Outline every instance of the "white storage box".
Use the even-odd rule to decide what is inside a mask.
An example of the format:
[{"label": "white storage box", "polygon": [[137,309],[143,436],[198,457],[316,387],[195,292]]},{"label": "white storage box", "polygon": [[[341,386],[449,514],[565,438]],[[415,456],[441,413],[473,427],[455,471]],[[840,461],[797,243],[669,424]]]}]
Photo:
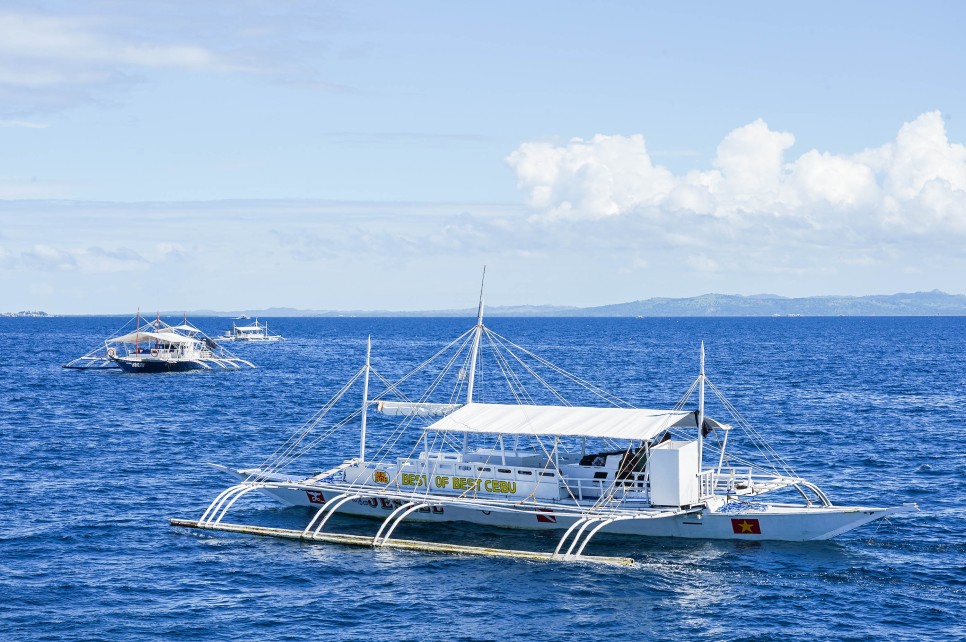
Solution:
[{"label": "white storage box", "polygon": [[660,506],[673,506],[678,507],[696,504],[700,502],[700,490],[698,476],[698,441],[678,441],[670,440],[651,448],[649,459],[651,505]]}]

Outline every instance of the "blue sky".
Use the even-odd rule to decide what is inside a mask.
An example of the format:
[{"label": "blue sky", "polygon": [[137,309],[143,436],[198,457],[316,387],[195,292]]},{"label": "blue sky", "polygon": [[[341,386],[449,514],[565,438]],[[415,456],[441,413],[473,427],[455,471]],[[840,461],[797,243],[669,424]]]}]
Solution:
[{"label": "blue sky", "polygon": [[584,306],[700,293],[865,294],[934,289],[962,293],[966,262],[966,55],[960,30],[966,10],[957,2],[741,3],[569,3],[83,2],[5,2],[0,16],[0,310],[43,309],[53,313],[103,313],[145,309],[245,309],[265,307],[416,310],[472,306],[483,264],[488,265],[487,300],[494,305],[549,304]]}]

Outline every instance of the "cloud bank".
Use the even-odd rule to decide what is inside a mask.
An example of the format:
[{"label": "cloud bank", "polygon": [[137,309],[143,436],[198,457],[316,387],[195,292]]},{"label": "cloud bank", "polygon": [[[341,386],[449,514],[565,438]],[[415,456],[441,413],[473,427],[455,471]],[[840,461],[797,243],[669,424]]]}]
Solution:
[{"label": "cloud bank", "polygon": [[[188,74],[233,74],[256,75],[291,84],[300,84],[328,91],[353,91],[345,86],[325,82],[314,63],[317,50],[328,52],[327,38],[337,31],[339,9],[325,5],[303,7],[296,22],[270,5],[237,6],[229,2],[230,10],[218,3],[197,3],[187,12],[183,4],[170,0],[147,3],[109,3],[101,7],[78,6],[59,11],[38,7],[27,9],[0,7],[0,115],[19,116],[53,113],[73,106],[108,101],[118,90],[161,77],[178,77]],[[8,119],[1,126],[33,126],[29,121]]]},{"label": "cloud bank", "polygon": [[793,155],[794,135],[772,130],[761,119],[734,130],[721,141],[710,167],[678,174],[653,161],[642,136],[598,136],[561,145],[537,142],[524,143],[508,157],[528,204],[350,202],[293,200],[123,203],[0,199],[0,289],[4,289],[10,309],[44,309],[50,312],[111,312],[141,304],[162,309],[237,309],[278,305],[323,309],[442,309],[460,301],[484,264],[490,267],[492,300],[507,304],[597,305],[658,296],[690,296],[712,292],[752,294],[769,292],[791,296],[886,293],[939,289],[960,294],[965,270],[966,148],[949,140],[939,113],[927,113],[901,126],[892,142],[849,155],[812,150]]},{"label": "cloud bank", "polygon": [[909,240],[910,236],[938,239],[966,237],[966,146],[949,142],[940,112],[928,112],[901,127],[894,141],[850,155],[809,150],[796,158],[786,158],[796,139],[792,133],[772,130],[762,118],[732,131],[718,145],[711,169],[678,175],[653,162],[642,135],[622,136],[595,135],[590,141],[577,138],[562,146],[544,142],[525,142],[506,158],[536,219],[546,224],[623,219],[658,230],[681,226],[686,221],[699,222],[716,232],[767,228],[781,237],[781,230],[794,230],[800,240],[835,245],[851,237]]},{"label": "cloud bank", "polygon": [[82,102],[103,88],[131,82],[132,75],[151,69],[209,72],[227,71],[238,68],[215,52],[198,44],[167,41],[150,42],[139,33],[116,33],[119,21],[105,18],[7,11],[0,11],[0,97],[3,103],[0,110],[5,113],[33,113],[61,108]]}]

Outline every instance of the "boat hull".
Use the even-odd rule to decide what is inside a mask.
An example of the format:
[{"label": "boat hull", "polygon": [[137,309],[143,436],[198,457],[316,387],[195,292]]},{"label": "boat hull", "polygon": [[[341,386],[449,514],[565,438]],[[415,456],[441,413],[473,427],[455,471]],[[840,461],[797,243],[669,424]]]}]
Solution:
[{"label": "boat hull", "polygon": [[[825,540],[889,515],[914,510],[912,506],[886,508],[765,505],[763,509],[743,512],[715,512],[706,508],[657,518],[643,510],[639,518],[618,520],[605,526],[601,532],[644,537],[668,537],[689,539],[806,541]],[[505,528],[542,531],[567,529],[579,519],[579,515],[557,513],[552,510],[518,507],[511,512],[446,504],[444,498],[440,498],[443,503],[429,505],[406,516],[406,521],[443,523],[459,521]],[[288,505],[320,508],[344,494],[340,490],[267,487],[261,491]],[[361,495],[341,505],[337,513],[379,519],[385,519],[404,502],[360,491]],[[413,499],[432,502],[432,498],[414,497]]]},{"label": "boat hull", "polygon": [[185,361],[169,360],[154,358],[144,358],[136,360],[132,360],[121,358],[112,359],[124,372],[139,373],[178,372],[200,369],[204,369],[205,366],[195,361]]}]

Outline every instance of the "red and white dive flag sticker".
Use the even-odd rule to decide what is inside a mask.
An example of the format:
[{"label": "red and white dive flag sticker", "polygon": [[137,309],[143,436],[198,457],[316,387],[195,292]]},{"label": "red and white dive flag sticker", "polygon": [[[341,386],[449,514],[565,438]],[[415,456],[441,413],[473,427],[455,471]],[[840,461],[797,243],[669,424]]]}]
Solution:
[{"label": "red and white dive flag sticker", "polygon": [[732,518],[731,521],[734,534],[760,535],[762,533],[758,519],[740,518]]},{"label": "red and white dive flag sticker", "polygon": [[536,515],[537,522],[548,523],[556,523],[556,517],[553,513],[546,509],[537,509],[538,511]]}]

